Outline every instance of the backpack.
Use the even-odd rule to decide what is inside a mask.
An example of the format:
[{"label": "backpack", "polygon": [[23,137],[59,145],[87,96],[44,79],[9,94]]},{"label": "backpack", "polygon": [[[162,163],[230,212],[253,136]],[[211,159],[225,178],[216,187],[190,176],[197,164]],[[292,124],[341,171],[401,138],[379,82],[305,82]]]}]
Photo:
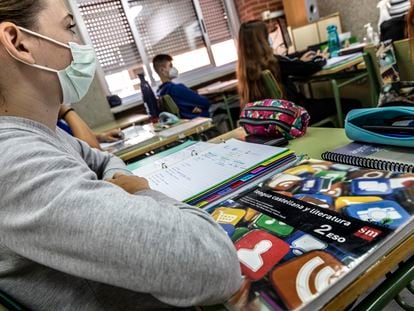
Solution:
[{"label": "backpack", "polygon": [[409,106],[414,107],[414,81],[398,81],[390,84],[384,85],[381,91],[378,103],[378,107],[397,106]]},{"label": "backpack", "polygon": [[405,19],[406,15],[402,15],[404,16],[399,16],[383,22],[380,26],[380,38],[381,42],[383,42],[389,40],[396,41],[401,40],[406,38],[405,31],[406,27],[406,23]]},{"label": "backpack", "polygon": [[310,117],[308,113],[304,108],[286,100],[274,99],[268,99],[264,100],[248,103],[241,112],[239,123],[244,128],[247,133],[256,135],[272,137],[284,137],[287,139],[291,139],[302,136],[306,133],[306,130],[309,123]]}]

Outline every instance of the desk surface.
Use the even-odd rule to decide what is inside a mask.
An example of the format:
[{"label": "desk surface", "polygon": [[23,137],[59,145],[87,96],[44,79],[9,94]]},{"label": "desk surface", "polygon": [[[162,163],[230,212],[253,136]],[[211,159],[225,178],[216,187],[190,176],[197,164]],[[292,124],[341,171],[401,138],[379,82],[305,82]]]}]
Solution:
[{"label": "desk surface", "polygon": [[130,116],[122,118],[119,119],[104,125],[94,128],[93,131],[98,134],[115,129],[120,128],[122,129],[134,124],[140,124],[144,123],[150,119],[150,116],[145,114],[135,114]]},{"label": "desk surface", "polygon": [[224,81],[220,81],[207,86],[199,89],[197,90],[198,94],[203,95],[209,95],[226,92],[232,91],[236,89],[237,87],[238,82],[237,78],[232,80]]},{"label": "desk surface", "polygon": [[341,72],[359,64],[363,62],[363,57],[361,54],[361,56],[357,58],[351,59],[348,61],[343,63],[343,64],[327,69],[323,69],[311,76],[314,77],[319,77],[327,75],[335,74]]},{"label": "desk surface", "polygon": [[[324,306],[322,310],[331,311],[343,310],[351,303],[383,279],[386,273],[392,270],[397,264],[410,256],[414,253],[414,235],[410,235],[400,243],[388,245],[384,256],[370,264],[370,268],[363,272],[355,279],[351,279],[348,286],[344,286],[339,293]],[[346,136],[343,129],[331,128],[312,128],[311,126],[305,136],[297,139],[290,142],[288,148],[295,150],[297,154],[301,154],[305,153],[314,158],[320,158],[320,154],[325,151],[334,149],[350,142]],[[241,138],[245,136],[245,132],[241,127],[216,138],[210,141],[217,143],[232,138]],[[370,257],[365,260],[369,261]]]},{"label": "desk surface", "polygon": [[[126,152],[116,153],[122,160],[127,161],[137,157],[143,155],[148,152],[167,145],[176,141],[187,137],[192,135],[201,133],[213,127],[212,119],[208,118],[197,118],[190,120],[182,120],[185,121],[164,131],[157,132],[159,136],[157,141],[149,143],[145,145],[141,145],[134,149],[130,149]],[[161,136],[167,131],[172,132],[170,131],[175,128],[174,133],[171,133],[167,136]]]},{"label": "desk surface", "polygon": [[[320,159],[321,154],[326,151],[331,151],[348,143],[351,142],[346,136],[343,129],[335,128],[327,128],[309,127],[306,135],[300,138],[290,141],[288,146],[285,146],[292,150],[297,154],[307,154],[310,158]],[[234,130],[210,140],[210,142],[217,143],[233,138],[243,138],[246,134],[243,128],[240,127]]]}]

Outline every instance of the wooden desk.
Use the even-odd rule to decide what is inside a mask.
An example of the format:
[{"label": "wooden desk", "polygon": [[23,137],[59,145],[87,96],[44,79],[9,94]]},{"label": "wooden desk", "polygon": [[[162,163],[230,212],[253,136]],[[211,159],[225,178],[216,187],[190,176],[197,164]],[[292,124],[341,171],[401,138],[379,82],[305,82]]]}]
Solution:
[{"label": "wooden desk", "polygon": [[[157,140],[146,145],[140,146],[135,149],[130,150],[126,152],[116,153],[122,160],[127,161],[142,155],[158,148],[163,147],[174,142],[178,140],[183,139],[192,135],[201,133],[213,127],[212,120],[209,118],[197,118],[190,120],[183,120],[183,122],[169,129],[162,131],[158,132],[158,138]],[[163,134],[171,129],[175,129],[177,131],[174,135],[163,136]]]},{"label": "wooden desk", "polygon": [[330,75],[345,71],[346,70],[352,68],[352,67],[364,62],[362,54],[360,57],[354,58],[339,65],[331,68],[325,69],[323,69],[313,75],[312,76],[312,77],[316,77]]},{"label": "wooden desk", "polygon": [[232,129],[234,129],[234,125],[230,111],[229,104],[232,99],[237,97],[227,95],[230,92],[234,92],[237,88],[238,82],[237,78],[232,80],[216,82],[212,84],[197,90],[198,94],[206,96],[212,95],[221,94],[225,107],[229,121],[230,127]]},{"label": "wooden desk", "polygon": [[389,245],[389,252],[375,263],[366,271],[347,286],[342,289],[338,295],[322,308],[325,311],[334,311],[343,310],[360,296],[368,291],[385,277],[386,274],[391,271],[402,261],[413,255],[414,251],[414,235],[413,234],[397,245]]},{"label": "wooden desk", "polygon": [[[329,128],[309,127],[306,135],[300,138],[290,141],[288,146],[286,147],[294,151],[297,155],[306,154],[311,158],[320,159],[321,154],[326,151],[330,151],[352,142],[347,138],[343,129],[335,128]],[[218,143],[233,138],[242,139],[246,134],[243,128],[239,126],[239,128],[217,137],[208,142]]]},{"label": "wooden desk", "polygon": [[199,89],[196,91],[201,95],[208,95],[220,93],[223,93],[235,90],[237,87],[238,82],[237,78],[232,80],[224,81],[220,81],[207,86]]},{"label": "wooden desk", "polygon": [[[310,307],[304,307],[303,310],[314,310],[337,311],[344,310],[354,301],[360,296],[368,291],[375,285],[383,279],[387,273],[397,266],[397,264],[410,256],[414,253],[414,237],[412,228],[407,238],[393,244],[381,245],[378,250],[364,260],[371,266],[366,271],[362,270],[358,276],[346,275],[328,290],[323,292],[315,300],[316,303]],[[319,159],[322,152],[342,146],[350,142],[346,136],[343,129],[327,128],[315,128],[309,127],[306,135],[300,138],[291,141],[287,147],[293,150],[298,154],[307,153],[310,157]],[[218,143],[231,138],[241,138],[245,136],[245,131],[240,127],[235,130],[215,138],[211,142]],[[358,265],[354,269],[358,271]]]},{"label": "wooden desk", "polygon": [[100,134],[111,130],[120,128],[122,129],[134,124],[138,125],[147,122],[150,118],[150,116],[145,114],[135,114],[130,116],[122,118],[101,126],[94,128],[93,130],[96,134]]},{"label": "wooden desk", "polygon": [[357,67],[358,70],[366,70],[367,69],[366,64],[365,62],[362,62],[358,64]]}]

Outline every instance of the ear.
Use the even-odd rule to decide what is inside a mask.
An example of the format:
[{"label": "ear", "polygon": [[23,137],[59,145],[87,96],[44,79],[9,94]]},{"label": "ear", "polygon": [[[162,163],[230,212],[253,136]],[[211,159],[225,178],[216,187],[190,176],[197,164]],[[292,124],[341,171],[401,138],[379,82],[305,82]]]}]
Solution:
[{"label": "ear", "polygon": [[33,41],[29,39],[28,35],[24,34],[15,24],[8,22],[0,23],[0,44],[15,58],[20,60],[25,63],[30,64],[36,64],[32,54],[31,49],[33,45]]}]

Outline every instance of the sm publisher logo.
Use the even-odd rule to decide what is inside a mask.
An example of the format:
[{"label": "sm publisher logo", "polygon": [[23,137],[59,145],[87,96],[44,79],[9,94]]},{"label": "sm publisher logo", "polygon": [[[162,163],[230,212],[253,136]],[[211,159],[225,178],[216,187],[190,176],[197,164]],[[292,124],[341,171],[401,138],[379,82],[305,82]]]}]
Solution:
[{"label": "sm publisher logo", "polygon": [[365,227],[360,228],[354,235],[368,241],[372,241],[374,239],[382,233],[380,230],[372,228],[368,226],[363,226]]}]

